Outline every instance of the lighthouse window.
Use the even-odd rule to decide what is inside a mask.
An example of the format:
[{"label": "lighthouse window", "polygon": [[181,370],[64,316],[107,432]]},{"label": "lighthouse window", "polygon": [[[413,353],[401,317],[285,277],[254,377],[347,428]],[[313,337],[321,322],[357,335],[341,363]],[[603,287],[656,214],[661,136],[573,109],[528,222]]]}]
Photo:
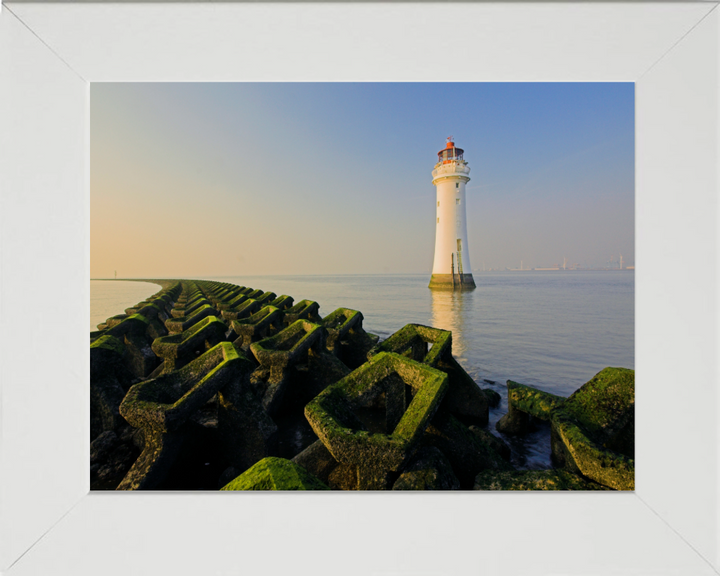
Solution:
[{"label": "lighthouse window", "polygon": [[456,183],[456,189],[459,188],[459,183]]},{"label": "lighthouse window", "polygon": [[458,198],[456,198],[456,204],[459,205],[460,203],[460,199]]},{"label": "lighthouse window", "polygon": [[440,202],[438,200],[437,204],[438,208],[440,206]]},{"label": "lighthouse window", "polygon": [[439,216],[437,219],[437,223],[439,223]]}]

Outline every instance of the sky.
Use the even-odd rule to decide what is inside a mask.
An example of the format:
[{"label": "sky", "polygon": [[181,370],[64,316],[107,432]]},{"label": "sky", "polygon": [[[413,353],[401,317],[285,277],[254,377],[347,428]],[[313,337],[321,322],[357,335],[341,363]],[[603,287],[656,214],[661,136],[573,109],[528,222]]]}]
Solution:
[{"label": "sky", "polygon": [[448,136],[464,151],[471,170],[466,190],[467,227],[472,269],[543,267],[566,263],[602,267],[622,254],[624,265],[634,265],[634,83],[92,83],[91,88],[91,278],[146,278],[294,274],[353,274],[430,273],[433,261],[436,197],[431,173]]}]

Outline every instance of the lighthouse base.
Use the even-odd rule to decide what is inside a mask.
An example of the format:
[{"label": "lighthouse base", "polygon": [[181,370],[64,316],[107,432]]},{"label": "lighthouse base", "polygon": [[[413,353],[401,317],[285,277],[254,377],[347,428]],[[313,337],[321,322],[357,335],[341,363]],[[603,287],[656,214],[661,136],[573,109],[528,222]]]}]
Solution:
[{"label": "lighthouse base", "polygon": [[429,286],[430,289],[457,290],[463,291],[476,289],[476,286],[472,274],[432,274]]}]

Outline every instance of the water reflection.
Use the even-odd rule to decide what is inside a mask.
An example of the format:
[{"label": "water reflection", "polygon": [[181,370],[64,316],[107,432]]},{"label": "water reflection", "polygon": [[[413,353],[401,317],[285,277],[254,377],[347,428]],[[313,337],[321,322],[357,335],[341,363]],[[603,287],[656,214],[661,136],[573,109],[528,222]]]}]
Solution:
[{"label": "water reflection", "polygon": [[473,308],[474,293],[466,291],[436,290],[430,290],[431,296],[431,322],[433,327],[451,331],[453,333],[452,340],[453,355],[457,358],[465,357],[467,351],[470,333],[472,327],[467,321],[467,316]]}]

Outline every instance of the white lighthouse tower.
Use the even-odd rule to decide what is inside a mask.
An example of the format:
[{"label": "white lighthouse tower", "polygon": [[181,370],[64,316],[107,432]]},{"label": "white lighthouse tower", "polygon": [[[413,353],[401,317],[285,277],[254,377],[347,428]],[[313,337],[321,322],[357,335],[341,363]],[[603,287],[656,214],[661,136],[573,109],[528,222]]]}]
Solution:
[{"label": "white lighthouse tower", "polygon": [[465,186],[469,179],[470,168],[463,158],[463,150],[456,147],[450,136],[445,148],[438,153],[438,161],[432,173],[437,192],[436,236],[434,260],[429,288],[436,288],[462,290],[471,290],[476,287],[472,276],[468,246],[465,204]]}]

